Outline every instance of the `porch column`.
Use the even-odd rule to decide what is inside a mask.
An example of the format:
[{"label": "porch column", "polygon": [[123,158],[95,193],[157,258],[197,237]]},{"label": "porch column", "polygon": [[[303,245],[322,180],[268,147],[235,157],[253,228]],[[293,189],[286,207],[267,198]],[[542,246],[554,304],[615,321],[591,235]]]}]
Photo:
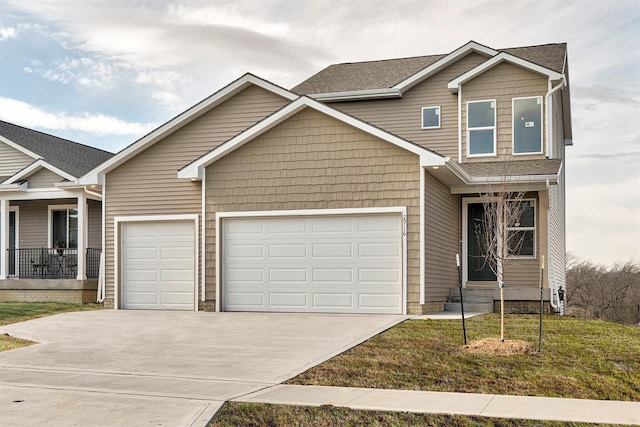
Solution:
[{"label": "porch column", "polygon": [[9,255],[8,251],[9,247],[9,200],[2,199],[0,202],[0,280],[7,280],[9,263]]},{"label": "porch column", "polygon": [[77,257],[77,280],[86,280],[86,255],[87,241],[88,219],[87,199],[85,194],[83,193],[78,196],[77,202],[78,210],[78,235],[77,248],[78,252]]}]

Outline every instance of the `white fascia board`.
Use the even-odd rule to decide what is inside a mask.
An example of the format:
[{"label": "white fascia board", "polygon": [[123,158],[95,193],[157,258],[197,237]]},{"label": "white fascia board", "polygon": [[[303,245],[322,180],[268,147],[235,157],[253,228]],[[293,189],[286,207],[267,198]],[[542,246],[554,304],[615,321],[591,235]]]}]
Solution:
[{"label": "white fascia board", "polygon": [[421,166],[445,165],[445,159],[438,155],[371,125],[319,102],[307,97],[300,98],[238,135],[178,171],[178,178],[187,179],[202,179],[204,174],[204,168],[277,125],[305,108],[311,108],[395,145],[419,156]]},{"label": "white fascia board", "polygon": [[2,142],[23,153],[28,156],[33,158],[35,160],[41,159],[43,157],[27,149],[20,145],[5,137],[0,135],[0,142]]},{"label": "white fascia board", "polygon": [[380,89],[375,89],[351,91],[324,93],[309,94],[308,96],[316,100],[325,102],[353,100],[374,99],[401,98],[402,94],[400,90],[395,88],[384,88]]},{"label": "white fascia board", "polygon": [[25,179],[33,173],[42,168],[47,169],[67,180],[75,182],[77,178],[60,169],[52,165],[41,159],[37,160],[15,174],[3,183],[6,184],[11,184],[21,180]]},{"label": "white fascia board", "polygon": [[448,88],[452,91],[456,91],[460,85],[481,74],[499,64],[503,62],[508,62],[546,76],[551,80],[558,80],[562,79],[563,75],[559,73],[512,55],[505,52],[501,52],[470,70],[454,79],[448,83]]},{"label": "white fascia board", "polygon": [[251,85],[255,85],[289,100],[297,99],[297,95],[272,83],[248,73],[241,77],[185,111],[164,124],[121,151],[111,158],[81,177],[79,182],[83,184],[104,184],[103,176],[110,171],[132,158],[140,152],[150,146],[216,107],[237,94]]},{"label": "white fascia board", "polygon": [[437,61],[411,76],[392,87],[396,88],[403,92],[444,68],[461,57],[472,51],[492,56],[498,55],[498,51],[472,41],[464,45]]}]

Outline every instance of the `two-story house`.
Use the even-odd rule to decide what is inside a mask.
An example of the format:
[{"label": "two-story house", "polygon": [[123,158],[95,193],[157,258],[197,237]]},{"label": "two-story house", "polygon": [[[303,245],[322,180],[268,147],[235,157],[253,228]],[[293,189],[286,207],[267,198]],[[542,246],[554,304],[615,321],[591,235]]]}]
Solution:
[{"label": "two-story house", "polygon": [[478,244],[471,225],[483,212],[478,193],[496,181],[526,191],[527,215],[512,232],[522,233],[524,243],[508,262],[505,297],[516,310],[539,299],[540,266],[543,255],[546,259],[545,298],[556,306],[565,275],[564,148],[572,142],[566,44],[556,44],[497,50],[471,42],[448,54],[370,62],[331,65],[289,91],[248,73],[139,140],[83,177],[79,183],[104,187],[105,304],[112,308],[357,313],[427,313],[441,310],[458,281],[456,254],[461,255],[464,284],[470,289],[497,289],[495,277],[478,262]]}]

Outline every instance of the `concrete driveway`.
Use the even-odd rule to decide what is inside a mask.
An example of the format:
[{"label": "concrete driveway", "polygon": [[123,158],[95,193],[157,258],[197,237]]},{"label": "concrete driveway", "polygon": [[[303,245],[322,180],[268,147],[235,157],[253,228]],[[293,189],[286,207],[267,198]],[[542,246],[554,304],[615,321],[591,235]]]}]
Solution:
[{"label": "concrete driveway", "polygon": [[142,425],[192,426],[205,425],[223,402],[284,381],[326,360],[404,320],[406,316],[250,313],[228,313],[105,310],[62,314],[2,327],[0,333],[33,340],[40,344],[0,354],[0,410],[3,425],[99,425],[103,426]]}]

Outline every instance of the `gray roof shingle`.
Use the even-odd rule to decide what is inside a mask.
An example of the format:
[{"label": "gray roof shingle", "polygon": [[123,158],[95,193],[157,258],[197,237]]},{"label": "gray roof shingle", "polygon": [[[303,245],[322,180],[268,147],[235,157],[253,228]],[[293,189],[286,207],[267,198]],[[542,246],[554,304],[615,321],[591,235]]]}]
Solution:
[{"label": "gray roof shingle", "polygon": [[460,165],[471,177],[518,176],[553,175],[558,174],[562,161],[561,159],[540,159],[536,160],[525,160],[501,162],[491,162],[465,163]]},{"label": "gray roof shingle", "polygon": [[0,135],[18,145],[40,156],[48,163],[77,178],[113,156],[113,153],[81,144],[41,132],[19,126],[8,122],[0,121]]},{"label": "gray roof shingle", "polygon": [[[331,65],[294,87],[292,91],[299,94],[313,94],[354,91],[390,88],[442,58],[447,54],[434,55],[353,63],[344,63]],[[557,72],[563,72],[566,47],[566,43],[558,43],[534,46],[500,49],[500,50]]]}]

